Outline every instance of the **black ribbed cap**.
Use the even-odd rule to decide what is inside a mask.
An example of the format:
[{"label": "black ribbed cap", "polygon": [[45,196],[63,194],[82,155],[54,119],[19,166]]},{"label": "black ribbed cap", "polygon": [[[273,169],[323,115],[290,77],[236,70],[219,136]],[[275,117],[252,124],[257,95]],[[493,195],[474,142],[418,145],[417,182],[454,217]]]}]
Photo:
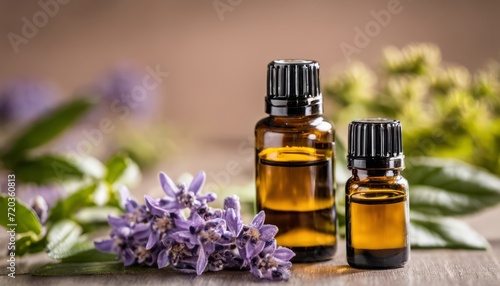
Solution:
[{"label": "black ribbed cap", "polygon": [[348,168],[364,168],[368,169],[375,168],[404,168],[404,158],[402,144],[402,127],[400,121],[391,119],[381,118],[369,118],[352,121],[349,125],[348,136]]},{"label": "black ribbed cap", "polygon": [[277,116],[284,116],[311,115],[322,114],[323,110],[322,103],[322,95],[320,90],[319,73],[319,63],[311,60],[300,60],[291,59],[287,60],[276,60],[268,64],[267,88],[266,105],[266,113]]}]

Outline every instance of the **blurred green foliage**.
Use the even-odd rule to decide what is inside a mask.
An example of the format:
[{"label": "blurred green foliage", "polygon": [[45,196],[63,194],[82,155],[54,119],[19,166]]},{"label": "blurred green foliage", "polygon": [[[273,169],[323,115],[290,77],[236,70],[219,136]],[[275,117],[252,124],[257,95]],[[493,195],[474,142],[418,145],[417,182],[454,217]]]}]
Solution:
[{"label": "blurred green foliage", "polygon": [[[16,244],[15,253],[20,256],[31,253],[46,251],[51,258],[78,261],[80,256],[87,260],[115,260],[115,255],[103,255],[94,249],[92,237],[95,231],[108,226],[107,221],[108,214],[117,214],[121,212],[119,189],[123,186],[136,185],[141,175],[137,164],[124,154],[112,155],[104,164],[95,158],[86,155],[55,153],[45,153],[39,149],[58,137],[66,130],[71,128],[94,106],[93,102],[83,98],[78,98],[59,106],[51,112],[43,115],[13,138],[0,152],[0,169],[3,173],[13,175],[15,192],[8,194],[0,194],[0,226],[8,228],[11,222],[7,213],[9,200],[15,199]],[[23,186],[28,184],[49,187],[60,184],[64,192],[49,210],[45,201],[39,205],[37,199],[30,202],[22,202],[17,197]]]},{"label": "blurred green foliage", "polygon": [[[500,65],[493,62],[473,75],[464,67],[442,63],[439,48],[431,44],[416,44],[399,49],[392,47],[385,49],[383,63],[376,72],[360,62],[354,62],[341,73],[333,77],[324,88],[324,94],[332,104],[334,111],[332,117],[342,135],[351,120],[369,117],[386,117],[401,120],[403,127],[403,142],[407,168],[403,174],[410,182],[410,235],[412,248],[452,248],[485,249],[488,244],[484,238],[463,222],[453,217],[476,213],[500,203],[500,101]],[[344,183],[351,174],[346,168],[344,143],[347,138],[340,136],[337,140],[337,210],[341,234],[345,234],[345,200]]]},{"label": "blurred green foliage", "polygon": [[346,126],[352,120],[364,117],[388,117],[398,119],[402,122],[403,128],[404,151],[407,157],[426,156],[449,158],[455,158],[486,169],[495,174],[500,174],[500,65],[493,61],[480,71],[473,73],[461,66],[442,62],[439,48],[431,44],[416,44],[399,49],[392,47],[385,49],[382,64],[377,73],[363,64],[358,62],[352,64],[344,71],[331,79],[325,87],[324,94],[333,102],[334,110],[333,118],[337,126]]}]

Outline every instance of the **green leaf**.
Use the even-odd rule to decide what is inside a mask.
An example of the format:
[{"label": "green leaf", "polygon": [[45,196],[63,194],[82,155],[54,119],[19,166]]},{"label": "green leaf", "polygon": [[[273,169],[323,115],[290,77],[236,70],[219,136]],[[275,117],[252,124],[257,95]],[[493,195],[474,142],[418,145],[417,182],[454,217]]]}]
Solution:
[{"label": "green leaf", "polygon": [[9,196],[0,196],[0,225],[4,227],[8,230],[14,228],[17,234],[28,232],[32,232],[38,235],[41,231],[41,224],[33,210],[22,202],[13,197]]},{"label": "green leaf", "polygon": [[106,206],[100,206],[98,207],[87,207],[83,208],[74,214],[74,219],[80,224],[89,224],[102,222],[107,223],[108,219],[108,215],[120,216],[122,212],[119,208]]},{"label": "green leaf", "polygon": [[83,231],[82,227],[75,222],[70,220],[62,220],[52,227],[47,235],[47,242],[48,256],[54,259],[62,259],[63,261],[74,262],[100,261],[107,260],[112,260],[116,261],[116,255],[102,254],[95,249],[94,242],[84,235],[81,235]]},{"label": "green leaf", "polygon": [[123,155],[118,154],[113,156],[109,158],[105,165],[106,165],[107,171],[105,179],[109,184],[115,187],[119,187],[121,185],[131,186],[137,184],[140,178],[140,171],[136,163],[128,157]]},{"label": "green leaf", "polygon": [[62,219],[69,218],[80,209],[87,206],[91,206],[94,204],[92,196],[96,187],[94,183],[75,192],[65,199],[63,200],[59,200],[50,212],[49,220],[54,222]]},{"label": "green leaf", "polygon": [[117,180],[118,180],[127,167],[127,158],[123,156],[117,155],[115,155],[108,159],[105,165],[107,169],[107,173],[105,179],[108,182],[112,184],[113,183]]},{"label": "green leaf", "polygon": [[[80,236],[77,241],[77,242],[73,244],[70,248],[60,253],[60,254],[57,259],[65,259],[71,257],[73,257],[83,252],[85,252],[94,249],[94,245],[93,241],[89,240],[87,236]],[[80,226],[80,230],[83,231],[81,227]]]},{"label": "green leaf", "polygon": [[411,244],[412,248],[441,248],[464,249],[486,249],[488,246],[488,241],[462,221],[450,218],[434,218],[412,214],[411,216],[410,235]]},{"label": "green leaf", "polygon": [[110,253],[105,253],[101,252],[94,248],[79,252],[71,256],[62,259],[63,264],[64,263],[72,263],[93,262],[117,261],[117,257],[116,254]]},{"label": "green leaf", "polygon": [[426,186],[412,185],[410,193],[410,207],[412,211],[428,215],[443,216],[458,216],[476,212],[485,207],[483,202],[481,201],[481,197],[473,197],[469,194],[451,193],[443,189]]},{"label": "green leaf", "polygon": [[14,160],[28,150],[41,146],[55,138],[74,123],[92,107],[93,103],[88,98],[78,98],[60,106],[51,112],[34,121],[34,123],[30,126],[12,142],[12,147],[5,153],[7,154],[6,159]]},{"label": "green leaf", "polygon": [[[47,235],[47,240],[48,256],[54,259],[61,259],[75,254],[78,250],[75,251],[74,247],[79,247],[75,246],[79,240],[80,235],[82,232],[82,228],[78,224],[73,221],[65,219],[59,222],[54,225],[49,231]],[[83,245],[80,251],[88,250]]]},{"label": "green leaf", "polygon": [[458,161],[452,160],[432,158],[414,158],[409,161],[409,166],[403,175],[408,179],[410,186],[410,209],[415,212],[431,215],[438,215],[447,216],[462,215],[474,213],[496,204],[500,203],[500,178],[481,169]]},{"label": "green leaf", "polygon": [[110,190],[108,186],[104,183],[100,182],[97,186],[93,194],[93,199],[94,203],[98,206],[102,206],[106,205],[109,201],[110,197]]},{"label": "green leaf", "polygon": [[35,183],[41,185],[58,181],[65,181],[69,179],[79,179],[83,177],[83,173],[72,163],[59,155],[43,155],[35,158],[25,158],[17,161],[15,165],[10,168],[19,181],[27,183]]},{"label": "green leaf", "polygon": [[148,267],[132,266],[126,267],[120,262],[93,262],[91,263],[65,263],[49,264],[45,265],[31,273],[33,276],[57,276],[90,275],[119,274],[127,274],[150,273],[164,273],[169,270],[153,268],[154,267]]},{"label": "green leaf", "polygon": [[21,237],[16,240],[16,255],[22,256],[23,255],[30,253],[36,253],[44,251],[46,246],[46,240],[37,238],[32,235],[27,235],[22,237]]},{"label": "green leaf", "polygon": [[80,224],[83,230],[83,233],[92,233],[105,231],[109,231],[109,224],[106,222],[96,222],[92,223],[86,223]]},{"label": "green leaf", "polygon": [[31,236],[26,236],[16,239],[15,243],[16,251],[16,255],[22,256],[23,255],[29,252],[29,247],[30,247],[32,243],[32,239]]},{"label": "green leaf", "polygon": [[74,155],[70,153],[66,156],[71,159],[71,163],[72,163],[84,174],[95,179],[103,179],[105,174],[105,167],[103,163],[97,159],[91,156]]}]

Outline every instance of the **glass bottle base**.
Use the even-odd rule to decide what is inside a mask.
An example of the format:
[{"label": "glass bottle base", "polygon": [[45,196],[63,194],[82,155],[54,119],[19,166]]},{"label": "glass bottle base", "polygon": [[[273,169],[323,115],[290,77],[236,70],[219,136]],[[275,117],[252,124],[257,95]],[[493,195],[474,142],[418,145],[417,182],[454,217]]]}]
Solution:
[{"label": "glass bottle base", "polygon": [[408,247],[392,249],[371,250],[361,249],[355,249],[347,246],[347,261],[349,265],[355,268],[368,269],[383,269],[400,268],[405,266],[409,259],[409,249]]},{"label": "glass bottle base", "polygon": [[296,255],[290,260],[293,262],[306,263],[313,262],[317,262],[324,261],[332,259],[337,249],[337,245],[327,245],[325,246],[303,247],[290,247],[290,249],[294,251]]}]

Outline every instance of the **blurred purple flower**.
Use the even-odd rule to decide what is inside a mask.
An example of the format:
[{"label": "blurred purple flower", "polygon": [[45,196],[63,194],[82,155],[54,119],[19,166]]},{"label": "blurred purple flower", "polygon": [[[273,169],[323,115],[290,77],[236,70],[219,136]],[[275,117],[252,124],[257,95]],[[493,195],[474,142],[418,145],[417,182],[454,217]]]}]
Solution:
[{"label": "blurred purple flower", "polygon": [[18,195],[18,199],[19,199],[25,202],[29,205],[33,205],[35,197],[40,197],[44,200],[49,210],[52,207],[56,204],[58,200],[62,199],[65,195],[65,190],[61,186],[57,185],[45,185],[41,186],[30,184],[28,185],[24,185],[19,188]]},{"label": "blurred purple flower", "polygon": [[145,117],[152,113],[154,106],[154,102],[157,96],[154,90],[148,89],[144,82],[146,74],[131,66],[121,66],[113,69],[98,82],[96,89],[97,93],[107,102],[106,106],[126,106],[131,113]]},{"label": "blurred purple flower", "polygon": [[6,85],[0,93],[0,121],[3,123],[9,123],[14,122],[18,124],[24,124],[30,122],[57,105],[57,93],[49,83],[42,81],[27,79],[20,79],[11,82]]},{"label": "blurred purple flower", "polygon": [[37,197],[33,198],[31,204],[30,202],[30,207],[31,207],[38,217],[41,224],[43,224],[47,221],[48,217],[48,211],[49,209],[47,204],[45,200],[42,196],[35,196]]},{"label": "blurred purple flower", "polygon": [[[64,197],[65,193],[64,189],[60,186],[56,185],[48,185],[40,186],[31,184],[19,186],[17,194],[18,194],[17,198],[22,201],[27,205],[31,207],[39,219],[42,224],[45,223],[48,218],[48,213],[51,208],[56,204],[58,200]],[[0,177],[0,184],[6,185],[6,181]]]}]

